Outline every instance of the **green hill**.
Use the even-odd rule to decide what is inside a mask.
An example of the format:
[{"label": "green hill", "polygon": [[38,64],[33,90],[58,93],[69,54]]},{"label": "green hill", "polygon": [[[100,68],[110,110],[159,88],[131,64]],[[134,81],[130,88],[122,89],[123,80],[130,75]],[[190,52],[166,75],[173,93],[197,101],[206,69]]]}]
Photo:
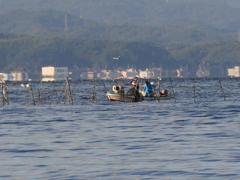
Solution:
[{"label": "green hill", "polygon": [[54,37],[76,39],[93,39],[115,41],[128,41],[151,42],[165,45],[170,44],[184,44],[204,42],[232,41],[237,39],[237,32],[225,31],[221,31],[202,24],[198,24],[194,22],[190,21],[176,25],[169,25],[165,24],[160,26],[146,25],[135,25],[127,23],[115,25],[109,25],[102,23],[86,20],[66,13],[50,10],[33,11],[13,10],[12,11],[0,14],[0,32],[5,33],[23,34],[41,37]]},{"label": "green hill", "polygon": [[239,0],[168,0],[168,4],[166,0],[153,0],[149,1],[143,0],[134,1],[124,0],[87,0],[53,0],[49,1],[35,0],[14,0],[8,1],[4,0],[0,0],[0,12],[4,12],[15,9],[34,10],[47,9],[51,9],[64,12],[67,12],[78,17],[94,21],[104,22],[108,24],[114,24],[125,23],[147,25],[157,25],[170,24],[174,25],[185,22],[192,21],[198,24],[202,24],[219,29],[239,30],[240,24],[238,18],[240,15],[240,9],[238,9],[240,5]]},{"label": "green hill", "polygon": [[[0,34],[0,56],[1,72],[8,72],[20,67],[24,67],[30,73],[40,72],[42,66],[66,66],[72,69],[75,65],[81,68],[101,68],[113,69],[119,67],[123,68],[132,67],[132,66],[138,69],[145,69],[154,64],[155,68],[161,66],[165,69],[173,70],[182,66],[187,65],[192,72],[195,73],[200,63],[207,63],[213,66],[217,66],[220,64],[228,65],[230,67],[240,63],[240,54],[239,50],[240,46],[240,42],[236,41],[232,42],[210,43],[206,43],[195,45],[187,45],[171,46],[165,47],[150,43],[130,42],[117,42],[94,40],[74,40],[55,38],[42,38],[27,36],[20,36],[8,34]],[[122,55],[121,61],[115,60],[112,58],[120,55]]]},{"label": "green hill", "polygon": [[[114,69],[113,68],[120,67],[125,68],[133,66],[139,69],[143,69],[147,68],[154,63],[158,67],[162,66],[166,68],[173,69],[177,67],[176,61],[171,56],[169,52],[164,48],[158,45],[148,43],[130,42],[113,42],[107,41],[85,40],[69,40],[57,38],[40,38],[28,36],[17,36],[6,34],[0,34],[0,58],[1,70],[6,72],[11,71],[19,67],[23,67],[32,73],[41,71],[41,66],[66,66],[71,68],[75,65],[84,68],[89,67]],[[121,55],[122,55],[121,61],[114,60],[113,57]]]}]

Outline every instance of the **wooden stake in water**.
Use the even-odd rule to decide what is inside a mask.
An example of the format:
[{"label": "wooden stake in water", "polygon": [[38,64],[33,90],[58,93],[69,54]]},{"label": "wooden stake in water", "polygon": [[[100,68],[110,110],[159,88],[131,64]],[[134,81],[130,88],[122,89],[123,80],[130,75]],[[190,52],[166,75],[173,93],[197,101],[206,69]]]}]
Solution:
[{"label": "wooden stake in water", "polygon": [[35,107],[35,102],[34,95],[31,83],[30,85],[30,89],[32,97],[33,104]]},{"label": "wooden stake in water", "polygon": [[221,82],[220,78],[219,80],[220,88],[221,88],[224,99],[225,102],[226,100],[225,95]]},{"label": "wooden stake in water", "polygon": [[158,102],[160,102],[160,98],[161,94],[160,85],[161,87],[160,79],[158,79],[158,85],[159,93],[159,97]]},{"label": "wooden stake in water", "polygon": [[193,83],[193,87],[194,99],[195,104],[196,103],[195,96],[196,98],[195,91],[195,86],[196,88],[195,83]]},{"label": "wooden stake in water", "polygon": [[40,104],[44,103],[43,102],[42,93],[43,95],[42,88],[42,79],[40,85],[40,90],[39,94]]},{"label": "wooden stake in water", "polygon": [[8,98],[7,91],[5,82],[3,81],[1,82],[2,92],[2,104],[4,105],[6,101],[9,105]]},{"label": "wooden stake in water", "polygon": [[5,103],[3,90],[4,89],[3,85],[3,81],[1,85],[2,87],[2,102],[4,107],[4,101]]},{"label": "wooden stake in water", "polygon": [[2,99],[1,97],[2,101],[2,105],[4,106],[4,97],[3,90],[4,86],[3,88],[3,82],[1,83],[2,93]]},{"label": "wooden stake in water", "polygon": [[106,87],[104,82],[103,83],[104,88],[106,94],[107,92]]},{"label": "wooden stake in water", "polygon": [[67,94],[69,104],[73,105],[73,101],[72,94],[69,81],[69,79],[67,76],[66,85],[66,96]]},{"label": "wooden stake in water", "polygon": [[97,102],[96,95],[96,89],[95,80],[94,83],[94,89],[93,94],[91,98],[92,102],[96,102],[95,101]]}]

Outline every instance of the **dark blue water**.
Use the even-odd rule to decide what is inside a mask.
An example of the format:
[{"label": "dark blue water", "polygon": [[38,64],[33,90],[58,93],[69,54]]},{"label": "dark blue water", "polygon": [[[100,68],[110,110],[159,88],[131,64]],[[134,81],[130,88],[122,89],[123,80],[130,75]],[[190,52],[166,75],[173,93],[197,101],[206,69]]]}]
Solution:
[{"label": "dark blue water", "polygon": [[[135,179],[240,179],[240,79],[221,79],[223,90],[219,87],[219,79],[172,79],[172,86],[169,79],[163,80],[161,88],[165,88],[171,91],[173,87],[176,98],[168,101],[145,101],[138,103],[110,102],[106,98],[103,83],[109,91],[113,85],[123,83],[119,81],[76,81],[70,83],[74,94],[73,99],[75,105],[69,105],[64,95],[59,97],[64,88],[64,82],[52,83],[43,83],[42,90],[45,94],[41,105],[37,96],[41,86],[39,82],[32,82],[34,95],[35,107],[31,95],[24,88],[20,87],[20,83],[8,82],[9,100],[9,105],[0,106],[0,179],[7,179]],[[96,91],[96,101],[92,102],[91,97]]]}]

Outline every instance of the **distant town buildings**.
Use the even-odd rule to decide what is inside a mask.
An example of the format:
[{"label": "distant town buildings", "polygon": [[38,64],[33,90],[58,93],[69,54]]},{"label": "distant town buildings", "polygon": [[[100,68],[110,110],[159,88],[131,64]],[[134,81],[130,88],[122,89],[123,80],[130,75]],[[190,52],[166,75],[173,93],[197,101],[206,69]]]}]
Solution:
[{"label": "distant town buildings", "polygon": [[152,71],[148,69],[144,70],[139,70],[139,77],[141,78],[145,78],[154,77],[154,71]]},{"label": "distant town buildings", "polygon": [[197,72],[196,73],[197,77],[209,77],[210,75],[209,67],[207,67],[203,65],[199,65],[199,68]]},{"label": "distant town buildings", "polygon": [[13,71],[11,72],[9,73],[11,74],[4,73],[0,73],[0,80],[9,81],[27,81],[28,79],[28,73],[20,71]]},{"label": "distant town buildings", "polygon": [[[171,77],[186,78],[190,77],[190,73],[188,69],[188,66],[185,67],[181,66],[180,68],[175,70],[176,71],[170,71],[166,69],[162,69],[162,67],[156,68],[156,67],[143,70],[137,70],[133,68],[125,69],[126,70],[121,69],[111,70],[102,70],[80,69],[75,70],[77,69],[70,70],[72,71],[68,73],[68,68],[66,67],[44,67],[42,68],[42,72],[43,80],[49,81],[56,80],[65,80],[68,76],[73,79],[113,79],[124,78],[131,79],[137,76],[141,78],[154,78]],[[211,70],[208,64],[207,65],[203,64],[200,64],[196,72],[195,77],[210,77],[211,75]],[[240,66],[234,66],[236,67],[230,69],[226,68],[225,71],[225,77],[229,76],[230,77],[240,77]],[[224,77],[224,71],[223,67],[219,66],[219,77]],[[215,66],[211,69],[213,70],[213,74],[216,74],[216,68]],[[215,77],[214,75],[212,76]]]},{"label": "distant town buildings", "polygon": [[[124,78],[131,79],[137,76],[140,78],[164,78],[171,77],[184,78],[188,78],[192,76],[197,77],[240,77],[240,66],[236,66],[232,68],[229,68],[221,66],[214,66],[211,68],[207,65],[199,65],[198,71],[191,69],[191,73],[187,67],[181,67],[175,70],[164,69],[161,67],[157,68],[157,67],[150,68],[143,70],[138,70],[133,68],[125,69],[108,70],[104,69],[100,70],[85,68],[74,68],[69,70],[68,67],[56,67],[50,66],[46,67],[42,67],[42,72],[38,79],[33,79],[36,80],[42,79],[42,81],[59,81],[64,80],[68,77],[73,80],[82,79],[115,79]],[[9,73],[0,73],[0,80],[9,81],[25,81],[29,80],[29,76],[25,70],[21,71],[16,70]],[[192,74],[195,73],[195,76]]]},{"label": "distant town buildings", "polygon": [[87,69],[89,70],[84,69],[77,71],[74,68],[71,75],[72,79],[113,79],[124,78],[131,79],[137,76],[141,78],[155,78],[162,77],[162,68],[155,68],[143,70],[137,70],[133,68],[128,68],[130,69],[126,69],[106,70],[107,69],[96,71],[98,70],[93,70]]},{"label": "distant town buildings", "polygon": [[120,76],[120,71],[116,70],[116,71],[105,70],[101,70],[98,74],[97,72],[97,78],[102,79],[113,79],[121,77]]},{"label": "distant town buildings", "polygon": [[231,77],[240,77],[240,66],[235,66],[234,68],[228,69],[228,76]]},{"label": "distant town buildings", "polygon": [[186,67],[180,66],[180,68],[175,70],[177,71],[177,77],[180,78],[188,78],[189,77],[189,73],[187,65]]},{"label": "distant town buildings", "polygon": [[[131,79],[137,76],[139,76],[139,72],[135,69],[133,68],[129,68],[131,69],[122,70],[121,73],[125,78],[127,78]],[[119,76],[120,78],[120,75]]]},{"label": "distant town buildings", "polygon": [[5,81],[10,80],[12,81],[14,78],[12,74],[2,73],[0,73],[0,79]]},{"label": "distant town buildings", "polygon": [[68,71],[68,67],[57,67],[50,66],[46,67],[42,67],[42,81],[51,81],[66,80],[66,79],[69,75]]}]

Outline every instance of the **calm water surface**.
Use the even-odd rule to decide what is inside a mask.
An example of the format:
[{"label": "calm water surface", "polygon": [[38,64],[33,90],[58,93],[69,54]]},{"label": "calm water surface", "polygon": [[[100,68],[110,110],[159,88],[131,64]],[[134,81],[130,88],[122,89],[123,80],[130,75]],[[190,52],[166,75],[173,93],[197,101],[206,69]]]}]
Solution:
[{"label": "calm water surface", "polygon": [[[162,81],[162,87],[171,90],[173,85],[176,100],[162,101],[145,101],[138,103],[108,102],[104,93],[104,83],[107,90],[111,90],[112,85],[122,83],[118,81],[82,81],[70,82],[75,94],[74,99],[74,105],[68,105],[64,99],[57,100],[57,94],[47,94],[43,104],[36,103],[35,107],[31,104],[32,98],[24,89],[20,87],[20,83],[8,83],[9,97],[9,105],[0,106],[0,179],[113,179],[223,179],[240,179],[240,79],[221,79],[224,95],[219,87],[219,79],[174,79],[171,86],[170,80]],[[63,87],[63,83],[42,83],[43,91],[48,92],[56,90],[59,96]],[[97,102],[92,103],[89,99],[94,91],[97,93]],[[36,82],[32,86],[36,94],[41,84]],[[35,99],[37,103],[37,93]]]}]

